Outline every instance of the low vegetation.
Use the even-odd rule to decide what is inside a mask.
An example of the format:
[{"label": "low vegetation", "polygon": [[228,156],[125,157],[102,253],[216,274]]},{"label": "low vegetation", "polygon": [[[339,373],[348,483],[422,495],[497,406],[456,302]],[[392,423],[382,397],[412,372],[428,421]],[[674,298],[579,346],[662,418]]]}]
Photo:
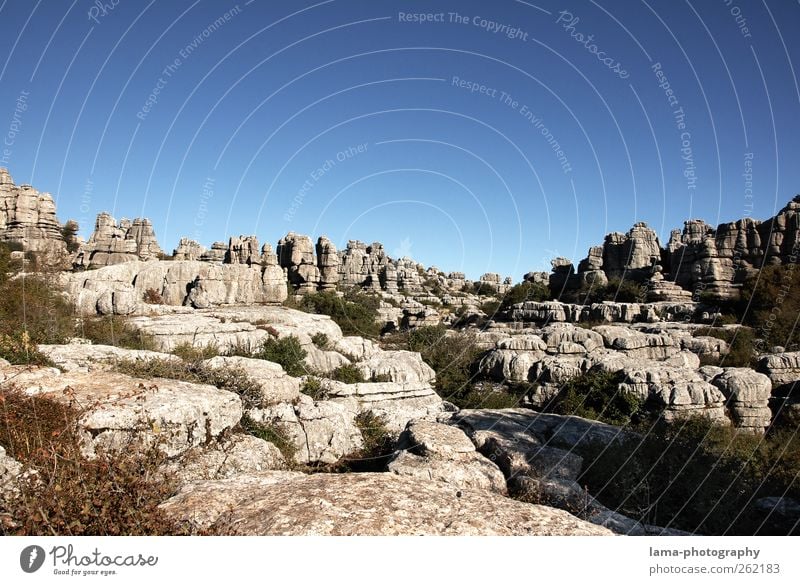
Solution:
[{"label": "low vegetation", "polygon": [[173,523],[161,513],[157,505],[175,493],[175,483],[163,471],[164,455],[155,447],[142,450],[133,448],[118,452],[100,452],[90,461],[81,452],[77,422],[80,412],[47,397],[32,396],[12,390],[0,394],[0,443],[9,455],[24,464],[23,473],[16,492],[6,492],[6,497],[0,499],[0,535],[175,535],[184,533],[182,527]]},{"label": "low vegetation", "polygon": [[694,330],[693,337],[708,336],[723,340],[727,343],[729,348],[727,352],[719,357],[709,356],[701,356],[701,365],[712,365],[726,367],[754,367],[756,359],[754,331],[748,327],[727,328],[711,327],[702,327]]},{"label": "low vegetation", "polygon": [[347,456],[339,465],[341,471],[363,472],[374,471],[384,471],[388,460],[395,450],[396,441],[394,436],[388,429],[384,418],[369,411],[364,411],[355,417],[354,423],[361,433],[364,444],[363,448],[357,453]]},{"label": "low vegetation", "polygon": [[330,374],[330,378],[334,380],[348,384],[352,384],[366,382],[366,381],[360,369],[354,365],[350,364],[346,364],[337,368]]},{"label": "low vegetation", "polygon": [[282,429],[276,425],[268,424],[255,421],[247,415],[244,415],[240,422],[243,431],[275,445],[281,452],[287,464],[291,468],[296,467],[295,460],[295,456],[297,452],[297,448],[289,435]]},{"label": "low vegetation", "polygon": [[448,328],[444,325],[418,327],[410,331],[395,334],[387,338],[385,344],[388,349],[402,349],[419,352],[423,360],[436,371],[436,390],[444,399],[459,405],[464,397],[474,390],[471,385],[473,378],[473,366],[483,351],[477,346],[474,334],[468,333],[448,333]]},{"label": "low vegetation", "polygon": [[377,320],[380,301],[378,297],[357,291],[347,291],[342,298],[335,293],[326,291],[309,294],[304,296],[298,300],[291,298],[285,304],[286,306],[312,313],[328,315],[339,325],[345,335],[356,335],[369,338],[377,338],[380,334],[380,326]]},{"label": "low vegetation", "polygon": [[557,395],[546,406],[547,411],[564,415],[573,415],[617,425],[626,425],[643,414],[644,402],[640,397],[629,392],[618,390],[618,384],[621,380],[621,373],[611,373],[600,371],[591,371],[581,376],[571,380],[565,384]]},{"label": "low vegetation", "polygon": [[642,438],[632,439],[608,449],[595,446],[584,450],[584,468],[578,481],[606,506],[646,523],[710,535],[797,534],[800,526],[775,514],[769,516],[755,507],[757,498],[768,496],[800,497],[797,472],[800,467],[800,441],[795,428],[772,428],[766,437],[738,433],[733,429],[716,426],[701,417],[679,423],[638,428]]}]

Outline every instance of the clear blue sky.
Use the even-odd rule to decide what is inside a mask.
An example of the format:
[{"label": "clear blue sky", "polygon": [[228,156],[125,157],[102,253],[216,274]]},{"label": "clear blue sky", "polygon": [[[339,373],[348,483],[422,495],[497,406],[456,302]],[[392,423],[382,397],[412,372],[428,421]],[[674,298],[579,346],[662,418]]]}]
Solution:
[{"label": "clear blue sky", "polygon": [[[160,1],[106,0],[103,10],[93,1],[0,0],[0,131],[8,142],[0,151],[17,183],[29,183],[56,196],[60,220],[76,218],[87,236],[98,212],[151,218],[163,248],[170,252],[184,234],[206,244],[251,232],[273,244],[288,231],[328,236],[340,247],[349,239],[383,242],[390,255],[407,254],[424,263],[477,276],[488,270],[519,278],[530,269],[547,269],[553,255],[581,258],[610,231],[627,231],[635,221],[647,221],[665,239],[685,219],[696,216],[715,224],[745,216],[768,218],[800,190],[800,92],[798,88],[800,5],[796,0],[748,1],[609,0],[461,1]],[[410,21],[418,13],[433,14],[428,22]],[[743,174],[752,162],[751,186]]]}]

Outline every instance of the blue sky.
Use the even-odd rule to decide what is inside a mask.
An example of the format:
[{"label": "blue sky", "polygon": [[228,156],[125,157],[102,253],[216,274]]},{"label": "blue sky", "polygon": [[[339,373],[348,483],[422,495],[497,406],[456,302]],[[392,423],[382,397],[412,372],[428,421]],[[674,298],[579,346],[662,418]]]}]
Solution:
[{"label": "blue sky", "polygon": [[425,264],[478,276],[492,270],[519,280],[526,271],[547,269],[556,254],[578,260],[609,231],[627,231],[634,222],[645,221],[665,240],[687,218],[702,218],[713,224],[748,216],[767,219],[800,190],[800,93],[798,86],[800,3],[793,1],[560,0],[436,1],[132,1],[50,1],[0,0],[0,130],[5,138],[0,162],[19,183],[29,183],[56,196],[60,220],[77,219],[87,237],[98,212],[151,218],[163,248],[170,252],[182,235],[206,244],[242,233],[274,243],[288,231],[328,236],[340,247],[349,239],[383,242],[390,256],[409,255]]}]

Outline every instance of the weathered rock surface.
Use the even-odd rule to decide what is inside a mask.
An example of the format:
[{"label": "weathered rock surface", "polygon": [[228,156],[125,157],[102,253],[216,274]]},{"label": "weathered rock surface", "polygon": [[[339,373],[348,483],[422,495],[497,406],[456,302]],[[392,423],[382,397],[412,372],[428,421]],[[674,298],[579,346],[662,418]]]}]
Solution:
[{"label": "weathered rock surface", "polygon": [[388,428],[397,433],[401,432],[410,420],[434,420],[446,409],[442,399],[429,384],[416,382],[388,382],[348,384],[330,380],[323,380],[322,385],[325,393],[332,399],[354,399],[362,411],[369,411],[383,418]]},{"label": "weathered rock surface", "polygon": [[426,481],[441,481],[458,488],[484,489],[502,494],[506,494],[506,481],[501,471],[495,464],[476,452],[474,445],[460,429],[446,424],[422,421],[411,421],[401,435],[398,442],[398,450],[388,465],[388,470],[394,474],[420,478]]},{"label": "weathered rock surface", "polygon": [[786,352],[786,353],[763,356],[759,359],[758,366],[758,371],[767,375],[772,383],[775,393],[782,396],[792,394],[800,379],[800,352]]},{"label": "weathered rock surface", "polygon": [[118,226],[115,220],[109,213],[99,213],[96,219],[95,228],[89,239],[81,248],[75,260],[75,265],[84,268],[91,268],[102,267],[139,260],[145,261],[159,258],[163,253],[158,244],[152,224],[148,218],[137,218],[133,220],[122,219]]},{"label": "weathered rock surface", "polygon": [[620,391],[629,392],[663,409],[662,414],[667,422],[688,416],[699,415],[722,425],[729,425],[730,421],[725,414],[725,397],[719,389],[705,380],[698,372],[655,362],[630,365],[623,369],[624,381],[617,386]]},{"label": "weathered rock surface", "polygon": [[518,502],[484,490],[457,489],[442,482],[421,482],[415,478],[384,473],[292,475],[281,474],[192,484],[161,506],[171,518],[189,521],[222,533],[245,535],[551,535],[610,535],[610,531],[580,520],[564,511]]},{"label": "weathered rock surface", "polygon": [[763,433],[765,428],[769,426],[772,417],[772,413],[769,407],[769,401],[772,391],[772,386],[768,377],[748,368],[726,368],[724,372],[715,377],[711,382],[720,389],[727,399],[734,423],[736,427]]},{"label": "weathered rock surface", "polygon": [[435,377],[435,371],[423,361],[419,353],[407,351],[381,351],[360,362],[356,366],[362,374],[366,380],[383,379],[390,382],[411,383],[433,384]]},{"label": "weathered rock surface", "polygon": [[0,168],[0,242],[12,242],[22,244],[25,250],[39,253],[48,263],[57,264],[67,256],[67,248],[61,232],[62,226],[56,216],[56,209],[52,196],[47,193],[41,193],[29,185],[16,186],[6,168]]},{"label": "weathered rock surface", "polygon": [[359,430],[355,423],[355,418],[359,411],[357,403],[353,401],[315,401],[304,394],[294,403],[283,403],[262,408],[249,410],[248,415],[256,422],[276,427],[287,437],[294,449],[294,462],[301,464],[312,464],[319,463],[328,464],[335,463],[345,456],[358,452],[363,447],[363,439]]},{"label": "weathered rock surface", "polygon": [[28,394],[42,394],[68,404],[74,402],[84,410],[79,420],[85,453],[90,456],[98,448],[114,450],[134,448],[138,445],[156,445],[169,456],[176,456],[191,448],[211,442],[236,425],[242,417],[242,402],[236,394],[210,386],[160,378],[145,380],[105,371],[62,373],[54,368],[10,366],[0,369],[0,389],[14,387]]},{"label": "weathered rock surface", "polygon": [[147,310],[148,306],[143,304],[146,292],[154,290],[166,305],[189,305],[198,308],[206,308],[213,305],[236,304],[281,303],[287,297],[287,286],[281,269],[276,266],[250,266],[239,264],[218,265],[197,261],[167,261],[161,262],[127,262],[87,272],[82,272],[66,275],[65,284],[67,291],[79,309],[84,313],[123,314]]},{"label": "weathered rock surface", "polygon": [[267,471],[286,469],[286,463],[279,449],[273,444],[253,436],[242,434],[233,434],[228,438],[215,442],[208,446],[198,446],[188,450],[173,464],[167,466],[167,471],[174,473],[182,484],[202,480],[216,480],[256,474]]},{"label": "weathered rock surface", "polygon": [[173,361],[177,364],[181,359],[171,354],[145,350],[136,350],[104,345],[97,345],[87,342],[75,342],[64,345],[39,345],[38,350],[47,357],[58,367],[66,372],[87,372],[112,369],[115,362],[124,361],[146,361],[156,359]]},{"label": "weathered rock surface", "polygon": [[213,369],[237,369],[243,372],[247,377],[259,386],[259,396],[248,397],[261,407],[286,402],[296,401],[300,396],[300,379],[288,376],[279,364],[265,360],[236,356],[217,356],[203,362],[203,365]]}]

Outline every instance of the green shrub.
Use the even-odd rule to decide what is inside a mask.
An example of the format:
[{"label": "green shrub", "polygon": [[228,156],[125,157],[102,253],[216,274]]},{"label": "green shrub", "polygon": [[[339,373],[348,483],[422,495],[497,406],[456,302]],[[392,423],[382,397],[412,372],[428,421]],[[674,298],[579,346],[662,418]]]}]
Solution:
[{"label": "green shrub", "polygon": [[490,318],[496,315],[496,313],[500,310],[501,306],[501,302],[496,300],[491,300],[483,303],[479,307],[482,312],[486,314]]},{"label": "green shrub", "polygon": [[574,415],[589,419],[600,420],[609,424],[624,425],[630,423],[632,418],[641,413],[644,404],[641,398],[629,392],[617,390],[617,384],[622,381],[620,373],[611,373],[593,370],[566,383],[557,395],[547,404],[546,409],[551,412],[564,415]]},{"label": "green shrub", "polygon": [[503,296],[499,310],[507,310],[513,305],[528,301],[534,301],[539,302],[546,301],[551,299],[551,294],[548,286],[543,284],[537,283],[524,282],[511,287]]},{"label": "green shrub", "polygon": [[325,333],[319,333],[313,334],[312,341],[315,346],[321,350],[326,350],[330,349],[330,341],[328,337]]},{"label": "green shrub", "polygon": [[184,342],[176,346],[171,353],[179,357],[185,361],[203,361],[220,355],[219,349],[216,345],[210,344],[201,347],[197,347],[188,342]]},{"label": "green shrub", "polygon": [[303,361],[307,354],[296,337],[292,336],[287,336],[279,339],[275,339],[271,337],[266,339],[260,349],[251,356],[255,358],[274,362],[280,364],[288,375],[298,377],[308,373],[307,368]]},{"label": "green shrub", "polygon": [[380,303],[380,299],[374,296],[355,291],[348,292],[341,298],[334,293],[325,291],[306,295],[297,300],[287,301],[286,306],[313,313],[329,315],[339,326],[345,335],[356,335],[373,338],[380,335],[380,327],[377,320]]},{"label": "green shrub", "polygon": [[66,244],[67,250],[72,255],[80,249],[80,244],[77,237],[79,226],[77,222],[73,220],[68,220],[63,226],[61,230],[61,234]]},{"label": "green shrub", "polygon": [[177,486],[161,467],[166,458],[156,445],[143,451],[132,448],[117,452],[98,451],[95,458],[88,460],[83,456],[77,422],[81,413],[45,396],[30,396],[12,389],[0,393],[0,444],[31,473],[24,474],[17,483],[18,490],[5,492],[6,497],[0,498],[0,535],[178,535],[185,530],[168,519],[157,506],[173,495]]},{"label": "green shrub", "polygon": [[395,334],[386,340],[386,347],[392,349],[403,349],[419,352],[423,360],[435,370],[436,376],[435,389],[445,400],[458,401],[460,396],[469,393],[473,365],[482,352],[477,346],[474,334],[465,332],[448,334],[448,328],[444,325],[419,327],[407,332]]},{"label": "green shrub", "polygon": [[282,429],[276,425],[267,424],[254,421],[252,418],[245,414],[240,421],[240,425],[245,432],[275,445],[281,452],[287,464],[291,468],[296,467],[295,456],[297,452],[297,448],[289,435]]},{"label": "green shrub", "polygon": [[782,346],[791,351],[800,350],[800,327],[796,325],[797,316],[800,312],[800,296],[797,292],[800,288],[800,271],[795,264],[766,266],[755,276],[749,278],[743,283],[741,300],[736,307],[736,315],[739,321],[754,328],[756,332],[755,337],[764,339],[764,350],[775,346]]},{"label": "green shrub", "polygon": [[17,337],[26,331],[32,344],[54,344],[63,343],[73,334],[74,324],[74,312],[72,307],[60,292],[49,275],[29,275],[29,276],[6,279],[0,286],[0,333]]},{"label": "green shrub", "polygon": [[521,402],[522,396],[503,389],[495,389],[486,384],[470,384],[465,392],[460,392],[451,396],[449,400],[460,409],[498,409],[517,408],[521,406]]},{"label": "green shrub", "polygon": [[708,336],[723,340],[728,344],[729,348],[727,353],[717,358],[710,356],[701,356],[701,364],[706,365],[713,365],[727,367],[755,367],[754,347],[755,343],[753,330],[747,327],[740,327],[733,329],[709,327],[702,327],[694,330],[693,337]]},{"label": "green shrub", "polygon": [[4,359],[13,364],[35,365],[46,366],[54,366],[51,360],[46,356],[38,351],[37,346],[31,343],[30,338],[24,330],[21,334],[9,335],[0,332],[0,358]]},{"label": "green shrub", "polygon": [[342,471],[354,471],[358,472],[375,471],[383,471],[395,448],[395,437],[388,429],[385,419],[381,416],[376,415],[370,411],[365,411],[355,416],[354,423],[361,433],[364,445],[358,453],[345,457],[340,466]]},{"label": "green shrub", "polygon": [[94,344],[110,345],[132,349],[156,350],[157,346],[151,338],[129,324],[125,317],[108,315],[101,317],[87,317],[79,320],[75,331],[76,336],[91,340]]},{"label": "green shrub", "polygon": [[493,296],[497,295],[497,288],[492,284],[479,281],[476,281],[469,284],[466,284],[462,287],[461,292],[472,294],[479,296]]},{"label": "green shrub", "polygon": [[355,365],[350,364],[346,364],[337,368],[330,374],[330,378],[334,380],[348,384],[362,383],[366,381],[362,373]]},{"label": "green shrub", "polygon": [[300,391],[309,396],[316,401],[321,401],[327,399],[327,394],[320,379],[314,376],[307,376]]}]

